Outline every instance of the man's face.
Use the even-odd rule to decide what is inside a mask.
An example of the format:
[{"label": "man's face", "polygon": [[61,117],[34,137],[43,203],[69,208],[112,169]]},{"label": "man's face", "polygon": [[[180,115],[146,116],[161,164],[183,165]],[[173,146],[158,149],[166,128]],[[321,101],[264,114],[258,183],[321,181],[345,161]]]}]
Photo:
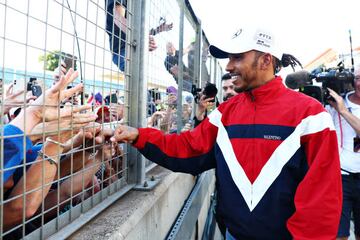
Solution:
[{"label": "man's face", "polygon": [[231,79],[234,85],[234,90],[238,93],[252,89],[258,87],[257,80],[258,74],[258,70],[257,68],[259,59],[256,55],[255,51],[251,51],[240,54],[229,55],[229,61],[226,67],[226,71],[233,74],[233,78]]},{"label": "man's face", "polygon": [[166,46],[167,53],[168,55],[172,55],[175,54],[176,50],[174,46],[171,42],[168,42]]},{"label": "man's face", "polygon": [[222,82],[222,86],[224,95],[224,99],[223,100],[225,101],[236,95],[237,95],[237,94],[234,89],[234,87],[233,80],[229,79],[230,80],[223,80]]}]

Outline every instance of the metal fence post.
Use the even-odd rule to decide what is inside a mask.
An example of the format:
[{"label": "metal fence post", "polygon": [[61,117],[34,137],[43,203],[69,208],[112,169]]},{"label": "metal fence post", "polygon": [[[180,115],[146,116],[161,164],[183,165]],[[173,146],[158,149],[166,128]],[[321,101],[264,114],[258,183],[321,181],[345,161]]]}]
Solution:
[{"label": "metal fence post", "polygon": [[202,40],[202,28],[200,20],[197,21],[200,23],[196,24],[196,39],[195,50],[194,73],[195,71],[194,78],[194,85],[195,83],[197,87],[200,87],[201,71],[200,72],[201,66],[201,56],[202,50],[201,46]]},{"label": "metal fence post", "polygon": [[[129,103],[130,107],[129,112],[129,125],[136,127],[140,127],[144,126],[144,121],[146,118],[146,95],[147,83],[144,76],[144,60],[147,53],[146,49],[147,43],[144,37],[145,27],[146,0],[142,0],[140,1],[131,1],[132,5],[133,15],[130,22],[131,26],[130,27],[132,31],[131,44],[132,47],[130,52],[132,60],[131,65],[131,77],[129,80]],[[142,184],[145,180],[145,159],[141,156],[137,150],[129,146],[128,145],[129,155],[129,181],[133,183]]]},{"label": "metal fence post", "polygon": [[179,69],[178,83],[177,100],[177,133],[180,133],[183,126],[182,119],[182,101],[183,81],[183,74],[184,76],[183,67],[183,62],[182,60],[183,56],[183,52],[184,22],[184,11],[185,5],[184,0],[181,0],[179,4],[180,4],[180,13],[179,34],[179,59],[178,63]]}]

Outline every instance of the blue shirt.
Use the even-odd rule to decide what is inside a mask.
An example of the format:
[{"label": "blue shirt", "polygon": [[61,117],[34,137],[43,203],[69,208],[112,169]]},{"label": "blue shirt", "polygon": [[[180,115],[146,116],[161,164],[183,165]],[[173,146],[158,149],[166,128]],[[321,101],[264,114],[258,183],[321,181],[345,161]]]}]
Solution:
[{"label": "blue shirt", "polygon": [[[3,182],[6,182],[9,178],[15,171],[17,166],[23,162],[24,153],[31,149],[33,146],[31,141],[29,137],[25,136],[25,145],[24,140],[23,131],[16,127],[10,124],[4,125],[4,138],[4,147],[3,151],[4,157],[4,169],[0,169],[4,172],[3,178]],[[5,136],[20,135],[20,134],[23,136],[9,137]]]}]

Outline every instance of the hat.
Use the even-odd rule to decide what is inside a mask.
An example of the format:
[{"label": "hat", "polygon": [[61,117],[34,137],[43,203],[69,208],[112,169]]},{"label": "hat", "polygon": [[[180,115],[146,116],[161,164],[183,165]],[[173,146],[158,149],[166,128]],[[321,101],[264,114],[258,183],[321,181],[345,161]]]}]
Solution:
[{"label": "hat", "polygon": [[276,44],[276,40],[272,32],[268,30],[260,28],[239,28],[228,41],[223,44],[221,49],[213,45],[210,45],[209,50],[211,55],[217,58],[228,58],[230,54],[238,54],[254,50],[260,51],[265,53],[269,53],[277,58],[281,60],[282,56],[282,52],[278,49]]},{"label": "hat", "polygon": [[108,106],[101,106],[95,110],[95,111],[97,115],[97,119],[95,121],[99,123],[103,123],[104,121],[104,123],[111,122],[110,114],[110,110]]},{"label": "hat", "polygon": [[101,105],[103,98],[102,100],[102,96],[100,92],[96,93],[94,97],[96,102],[99,102]]},{"label": "hat", "polygon": [[188,103],[192,103],[193,97],[189,95],[188,95],[185,97],[185,101]]},{"label": "hat", "polygon": [[166,93],[169,94],[175,94],[176,96],[177,92],[177,89],[173,86],[169,86],[168,88],[167,86]]}]

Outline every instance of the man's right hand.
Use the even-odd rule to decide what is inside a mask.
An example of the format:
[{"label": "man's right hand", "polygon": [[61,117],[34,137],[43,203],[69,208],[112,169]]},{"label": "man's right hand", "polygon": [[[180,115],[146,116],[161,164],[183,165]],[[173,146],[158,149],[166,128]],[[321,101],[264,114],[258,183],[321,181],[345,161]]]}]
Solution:
[{"label": "man's right hand", "polygon": [[336,109],[336,111],[342,114],[348,111],[347,107],[345,105],[344,99],[333,90],[329,88],[327,88],[329,92],[329,94],[333,99],[335,101],[330,100],[329,103],[332,107]]},{"label": "man's right hand", "polygon": [[206,98],[206,96],[204,95],[202,95],[199,100],[199,102],[196,111],[195,115],[198,120],[201,121],[205,118],[205,112],[207,108],[212,107],[213,107],[215,103],[213,102],[214,98]]},{"label": "man's right hand", "polygon": [[138,136],[139,136],[139,132],[137,128],[130,127],[128,126],[120,125],[115,131],[113,136],[110,140],[113,142],[128,143],[132,143],[137,140]]}]

